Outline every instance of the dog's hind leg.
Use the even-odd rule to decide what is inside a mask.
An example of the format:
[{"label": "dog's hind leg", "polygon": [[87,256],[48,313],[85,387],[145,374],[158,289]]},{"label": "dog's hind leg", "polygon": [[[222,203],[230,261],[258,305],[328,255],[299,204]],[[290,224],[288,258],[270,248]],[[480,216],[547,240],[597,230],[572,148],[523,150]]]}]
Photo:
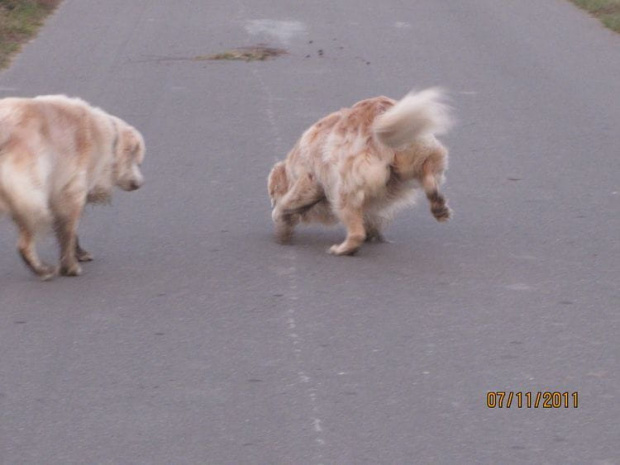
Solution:
[{"label": "dog's hind leg", "polygon": [[364,219],[364,227],[366,234],[365,242],[375,242],[380,243],[389,242],[385,238],[382,233],[382,228],[385,222],[382,218],[373,216],[366,216]]},{"label": "dog's hind leg", "polygon": [[276,237],[279,242],[286,243],[291,240],[294,228],[299,223],[300,215],[307,211],[326,197],[322,188],[314,179],[310,174],[305,174],[298,179],[284,197],[277,202],[272,212],[272,218],[276,226]]},{"label": "dog's hind leg", "polygon": [[450,218],[452,213],[445,198],[439,191],[439,184],[438,177],[442,175],[437,173],[432,168],[431,164],[427,162],[423,168],[423,177],[421,183],[427,198],[430,204],[430,211],[437,221],[442,222],[448,221]]},{"label": "dog's hind leg", "polygon": [[371,242],[384,243],[389,242],[380,230],[374,226],[370,226],[366,225],[365,227],[366,235],[365,242]]},{"label": "dog's hind leg", "polygon": [[56,273],[56,269],[52,266],[45,263],[40,260],[36,250],[36,244],[35,240],[36,236],[35,232],[26,220],[16,217],[15,220],[19,229],[18,250],[22,259],[32,272],[38,276],[43,280],[46,281],[54,277]]},{"label": "dog's hind leg", "polygon": [[[41,173],[18,170],[11,164],[5,164],[0,171],[0,186],[3,192],[2,206],[12,217],[18,229],[18,251],[22,259],[29,269],[43,280],[50,280],[58,271],[53,267],[41,261],[36,251],[36,240],[37,234],[48,227],[51,221],[51,217],[48,205],[48,201],[44,191],[44,177],[37,176]],[[27,151],[17,153],[21,159],[27,160],[30,155]]]}]

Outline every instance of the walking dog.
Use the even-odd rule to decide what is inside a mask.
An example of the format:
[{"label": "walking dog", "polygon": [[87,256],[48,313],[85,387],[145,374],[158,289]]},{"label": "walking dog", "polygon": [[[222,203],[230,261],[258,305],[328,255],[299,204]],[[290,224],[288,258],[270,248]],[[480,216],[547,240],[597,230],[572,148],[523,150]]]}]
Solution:
[{"label": "walking dog", "polygon": [[299,222],[333,224],[341,221],[348,231],[344,242],[330,247],[329,252],[336,255],[350,255],[355,253],[364,241],[383,240],[382,231],[397,210],[413,202],[417,190],[423,189],[430,204],[431,213],[440,222],[448,221],[452,213],[439,189],[444,180],[444,172],[447,168],[448,152],[435,136],[446,132],[451,125],[450,110],[441,89],[432,88],[419,92],[412,92],[398,102],[386,97],[378,97],[360,101],[350,108],[344,108],[323,118],[306,130],[285,159],[275,164],[268,177],[268,189],[273,208],[272,215],[278,241],[285,243],[290,241],[295,227]]},{"label": "walking dog", "polygon": [[[88,104],[82,100],[59,95],[30,98],[6,98],[0,100],[0,213],[9,213],[19,230],[18,250],[26,265],[44,281],[59,273],[68,276],[78,276],[81,272],[80,262],[93,260],[91,254],[81,248],[76,231],[86,203],[107,203],[115,186],[127,191],[137,190],[144,183],[140,168],[144,158],[145,150],[143,138],[137,130],[122,120]],[[60,267],[53,267],[39,260],[35,245],[36,235],[50,226],[54,228],[60,247]]]}]

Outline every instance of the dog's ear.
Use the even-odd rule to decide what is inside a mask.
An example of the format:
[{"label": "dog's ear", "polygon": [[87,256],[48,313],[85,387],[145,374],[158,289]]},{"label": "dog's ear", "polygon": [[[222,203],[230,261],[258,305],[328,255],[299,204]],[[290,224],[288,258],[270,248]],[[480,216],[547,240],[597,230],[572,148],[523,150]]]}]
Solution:
[{"label": "dog's ear", "polygon": [[114,157],[117,163],[127,161],[135,162],[141,164],[144,157],[145,147],[144,140],[141,134],[138,130],[121,119],[112,115],[111,117],[117,132]]},{"label": "dog's ear", "polygon": [[144,144],[141,136],[136,129],[128,125],[126,125],[119,130],[119,156],[126,158],[139,158],[143,151]]},{"label": "dog's ear", "polygon": [[278,199],[285,195],[288,190],[288,179],[286,174],[286,170],[284,162],[277,162],[271,171],[268,178],[268,190],[273,206]]}]

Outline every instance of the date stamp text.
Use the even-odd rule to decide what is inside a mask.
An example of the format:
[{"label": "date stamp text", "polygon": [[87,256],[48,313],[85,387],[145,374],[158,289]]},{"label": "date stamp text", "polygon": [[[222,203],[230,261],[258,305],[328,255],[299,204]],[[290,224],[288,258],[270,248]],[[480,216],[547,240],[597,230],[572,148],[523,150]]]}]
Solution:
[{"label": "date stamp text", "polygon": [[488,391],[486,398],[486,404],[488,408],[542,408],[546,409],[573,408],[578,408],[579,404],[578,392],[540,391],[536,392],[528,391],[524,392],[520,391]]}]

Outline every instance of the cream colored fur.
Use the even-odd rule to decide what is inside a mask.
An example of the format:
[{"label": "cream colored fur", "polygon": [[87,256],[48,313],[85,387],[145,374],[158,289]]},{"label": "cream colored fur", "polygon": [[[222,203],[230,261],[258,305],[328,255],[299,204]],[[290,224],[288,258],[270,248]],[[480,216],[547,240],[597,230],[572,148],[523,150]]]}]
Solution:
[{"label": "cream colored fur", "polygon": [[429,200],[432,213],[438,221],[446,221],[451,213],[439,190],[447,165],[447,149],[434,137],[449,130],[451,122],[449,108],[445,103],[444,93],[435,87],[417,93],[413,92],[398,102],[385,97],[367,99],[325,117],[306,130],[284,161],[276,163],[269,176],[268,185],[273,207],[272,215],[278,239],[283,242],[290,241],[295,225],[301,221],[329,223],[342,222],[347,229],[347,237],[344,242],[330,248],[329,252],[338,255],[354,254],[365,240],[382,240],[382,230],[397,210],[412,202],[417,189],[422,188]]},{"label": "cream colored fur", "polygon": [[[76,232],[77,226],[85,204],[107,202],[115,186],[127,191],[134,190],[142,186],[143,178],[139,167],[143,160],[145,151],[143,138],[137,130],[118,118],[79,99],[59,95],[31,98],[6,98],[0,100],[0,213],[9,213],[19,229],[19,252],[29,268],[43,279],[49,279],[59,272],[69,276],[79,275],[81,271],[78,261],[88,261],[93,257],[80,247]],[[39,261],[35,246],[36,234],[50,227],[54,227],[61,249],[60,268],[56,269]]]}]

